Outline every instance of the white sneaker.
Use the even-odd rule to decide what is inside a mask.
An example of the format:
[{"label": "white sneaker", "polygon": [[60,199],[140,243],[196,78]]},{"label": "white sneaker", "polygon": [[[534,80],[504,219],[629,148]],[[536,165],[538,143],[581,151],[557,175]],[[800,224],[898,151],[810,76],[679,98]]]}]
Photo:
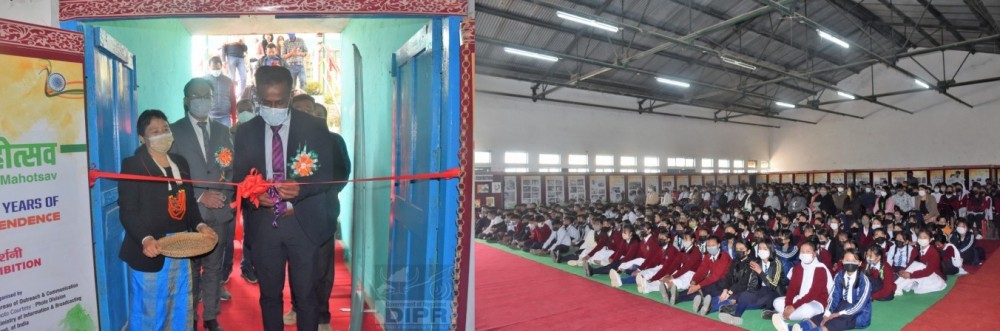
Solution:
[{"label": "white sneaker", "polygon": [[720,313],[719,316],[720,321],[721,321],[728,324],[733,324],[732,319],[733,316],[727,313]]},{"label": "white sneaker", "polygon": [[670,291],[668,288],[667,284],[663,282],[661,282],[659,290],[660,292],[663,303],[668,304],[670,303]]},{"label": "white sneaker", "polygon": [[702,299],[703,301],[701,307],[701,309],[697,312],[703,316],[707,315],[711,307],[711,295],[705,295]]},{"label": "white sneaker", "polygon": [[640,275],[635,277],[635,279],[637,286],[639,292],[643,294],[647,293],[647,290],[648,282],[645,278]]},{"label": "white sneaker", "polygon": [[577,260],[571,260],[566,263],[570,266],[572,266],[577,267],[581,265],[579,261]]},{"label": "white sneaker", "polygon": [[297,322],[297,315],[294,309],[293,307],[293,309],[286,313],[283,317],[283,323],[286,325],[295,325]]},{"label": "white sneaker", "polygon": [[611,285],[616,288],[618,288],[622,286],[622,282],[620,276],[616,270],[610,270],[609,274],[611,281]]},{"label": "white sneaker", "polygon": [[703,297],[700,293],[694,297],[693,304],[693,312],[698,313],[700,312],[703,301]]},{"label": "white sneaker", "polygon": [[903,296],[903,290],[901,288],[897,288],[894,294],[894,297],[898,297]]},{"label": "white sneaker", "polygon": [[959,267],[958,275],[967,275],[968,273],[963,267]]},{"label": "white sneaker", "polygon": [[781,315],[781,314],[776,312],[771,318],[773,326],[774,326],[775,330],[780,331],[788,331],[788,324],[786,324]]}]

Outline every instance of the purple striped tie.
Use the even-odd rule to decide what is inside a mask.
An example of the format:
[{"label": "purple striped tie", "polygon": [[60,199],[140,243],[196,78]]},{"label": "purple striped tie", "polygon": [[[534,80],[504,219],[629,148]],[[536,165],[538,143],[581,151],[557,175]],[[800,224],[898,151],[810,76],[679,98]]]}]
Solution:
[{"label": "purple striped tie", "polygon": [[[272,179],[275,183],[285,180],[285,155],[283,147],[283,142],[280,133],[281,125],[276,126],[270,126],[273,133],[272,138]],[[277,221],[280,216],[285,213],[287,207],[278,194],[276,188],[272,186],[268,191],[269,196],[275,204],[274,208],[275,218],[271,225],[277,227]]]}]

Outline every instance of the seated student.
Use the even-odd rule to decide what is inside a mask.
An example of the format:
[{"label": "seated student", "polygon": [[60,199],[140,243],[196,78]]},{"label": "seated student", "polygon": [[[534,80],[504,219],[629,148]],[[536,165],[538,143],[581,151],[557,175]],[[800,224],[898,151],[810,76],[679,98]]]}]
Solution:
[{"label": "seated student", "polygon": [[711,296],[711,304],[702,304],[696,312],[705,315],[716,310],[717,312],[722,305],[727,305],[734,304],[738,296],[749,290],[752,284],[757,283],[757,275],[751,266],[754,261],[750,253],[750,246],[746,241],[738,240],[735,245],[735,251],[728,269],[724,277],[718,283],[721,290],[718,296]]},{"label": "seated student", "polygon": [[649,223],[643,223],[640,227],[638,234],[641,239],[640,251],[638,256],[631,260],[623,262],[616,269],[609,272],[611,285],[616,288],[623,285],[619,271],[629,274],[646,269],[654,265],[658,265],[662,256],[661,248],[658,243],[658,239]]},{"label": "seated student", "polygon": [[681,246],[680,250],[681,256],[681,263],[674,272],[661,278],[660,292],[664,303],[675,304],[678,297],[678,291],[683,290],[687,290],[696,272],[699,268],[702,261],[702,254],[699,248],[695,246],[693,233],[689,230],[681,236]]},{"label": "seated student", "polygon": [[830,293],[833,287],[833,280],[828,268],[816,258],[816,244],[810,240],[800,246],[799,260],[802,262],[791,270],[789,284],[785,296],[776,298],[773,302],[773,310],[765,311],[763,315],[764,319],[771,319],[776,329],[781,330],[789,330],[786,321],[801,321],[810,319],[823,313],[829,303]]},{"label": "seated student", "polygon": [[831,249],[831,246],[835,247],[831,242],[831,236],[829,232],[825,229],[820,229],[816,231],[816,239],[818,242],[816,254],[818,259],[822,263],[826,266],[828,270],[832,270],[833,265],[833,261]]},{"label": "seated student", "polygon": [[883,250],[875,245],[867,249],[865,263],[863,267],[872,282],[872,299],[879,301],[889,301],[893,299],[896,287],[895,282],[896,277],[894,271],[885,258],[885,254]]},{"label": "seated student", "polygon": [[511,233],[511,240],[508,246],[512,249],[520,249],[524,244],[530,237],[531,231],[527,218],[516,214],[513,218],[517,220],[518,222],[514,227]]},{"label": "seated student", "polygon": [[628,277],[622,280],[625,284],[636,283],[638,291],[644,294],[656,291],[660,288],[661,283],[660,280],[666,275],[673,273],[680,265],[682,261],[682,257],[680,252],[671,242],[668,231],[658,231],[658,244],[660,248],[659,258],[647,259],[639,269],[633,272],[631,277]]},{"label": "seated student", "polygon": [[552,231],[548,239],[542,244],[541,252],[537,253],[539,255],[548,255],[552,257],[553,261],[556,261],[561,254],[568,252],[571,241],[568,230],[569,224],[568,220],[563,220],[559,218],[556,218],[551,220]]},{"label": "seated student", "polygon": [[[868,328],[871,321],[872,307],[871,303],[872,283],[865,273],[859,271],[861,262],[856,250],[845,250],[842,262],[844,270],[837,273],[833,280],[833,285],[826,311],[821,315],[814,316],[809,320],[800,322],[793,330],[800,331],[837,331]],[[775,327],[782,327],[781,330],[787,330],[787,326],[783,323]]]},{"label": "seated student", "polygon": [[634,227],[630,224],[626,224],[622,226],[621,234],[622,240],[619,244],[614,254],[609,257],[607,261],[597,261],[607,263],[599,267],[593,267],[591,263],[584,263],[584,269],[585,274],[588,278],[594,274],[607,274],[612,270],[617,269],[623,262],[635,259],[639,254],[641,241],[635,233]]},{"label": "seated student", "polygon": [[739,326],[743,324],[742,315],[746,310],[763,308],[772,304],[773,300],[777,298],[787,284],[781,261],[773,254],[774,248],[767,240],[756,244],[755,258],[749,264],[752,274],[752,278],[748,283],[747,290],[741,293],[727,295],[725,291],[720,295],[719,319],[726,323]]},{"label": "seated student", "polygon": [[[724,278],[733,260],[721,251],[719,238],[713,236],[708,239],[706,243],[706,254],[704,254],[698,268],[687,287],[686,292],[673,299],[675,303],[689,300],[693,300],[693,310],[697,312],[701,311],[702,306],[711,304],[711,297],[720,295],[723,288],[721,287],[720,280]],[[672,296],[677,293],[671,293]]]},{"label": "seated student", "polygon": [[541,250],[543,244],[551,235],[552,231],[546,223],[543,215],[536,215],[530,224],[532,230],[530,238],[522,250],[526,252],[530,252],[533,254],[538,254]]},{"label": "seated student", "polygon": [[[853,249],[859,252],[863,251],[858,248],[854,242],[850,241],[846,241],[841,244],[842,249],[845,253],[849,249]],[[836,274],[843,270],[842,262],[839,261],[831,268],[831,274]],[[842,257],[841,260],[842,261]]]},{"label": "seated student", "polygon": [[[880,248],[886,257],[886,262],[892,259],[888,256],[888,252],[892,249],[893,245],[885,229],[880,227],[882,225],[873,222],[872,239],[872,244],[868,248],[872,247],[876,247]],[[877,224],[879,227],[875,228]]]},{"label": "seated student", "polygon": [[563,255],[557,263],[562,263],[565,261],[569,261],[568,265],[575,266],[580,266],[580,259],[583,254],[588,253],[598,245],[599,236],[598,234],[601,228],[601,223],[599,219],[595,217],[596,218],[591,218],[590,225],[585,228],[582,242],[579,245],[577,250],[571,254]]},{"label": "seated student", "polygon": [[912,263],[903,271],[899,271],[899,276],[896,280],[897,289],[894,295],[901,296],[906,291],[911,291],[917,294],[922,294],[940,291],[946,288],[945,276],[941,269],[941,260],[939,252],[931,245],[929,232],[925,230],[919,230],[918,237],[919,253]]},{"label": "seated student", "polygon": [[567,264],[575,266],[582,266],[586,263],[590,263],[598,265],[605,265],[623,240],[621,235],[612,224],[614,222],[600,215],[601,225],[600,230],[597,235],[597,244],[594,248],[582,255],[578,261],[571,261]]},{"label": "seated student", "polygon": [[724,230],[723,239],[721,243],[721,247],[722,251],[732,259],[735,259],[735,248],[737,240],[737,236],[736,225],[732,223],[725,225]]},{"label": "seated student", "polygon": [[799,251],[799,247],[795,241],[791,231],[787,229],[784,229],[779,231],[774,249],[774,254],[781,263],[783,269],[781,275],[787,275],[792,268],[799,263],[798,257]]},{"label": "seated student", "polygon": [[951,236],[949,240],[951,244],[958,248],[962,260],[965,265],[977,265],[981,264],[976,253],[975,235],[969,231],[969,222],[964,219],[959,219],[956,226],[955,231]]},{"label": "seated student", "polygon": [[944,275],[965,275],[967,273],[962,266],[963,260],[957,248],[947,240],[943,234],[934,235],[934,245],[941,255],[941,268]]},{"label": "seated student", "polygon": [[895,239],[890,250],[888,251],[889,261],[890,265],[893,267],[894,271],[898,272],[903,270],[910,265],[917,256],[918,249],[908,240],[908,236],[903,231],[897,231],[895,234]]},{"label": "seated student", "polygon": [[513,240],[514,233],[515,233],[519,224],[519,217],[512,213],[508,212],[505,214],[506,224],[506,232],[502,236],[499,242],[504,245],[509,246]]}]

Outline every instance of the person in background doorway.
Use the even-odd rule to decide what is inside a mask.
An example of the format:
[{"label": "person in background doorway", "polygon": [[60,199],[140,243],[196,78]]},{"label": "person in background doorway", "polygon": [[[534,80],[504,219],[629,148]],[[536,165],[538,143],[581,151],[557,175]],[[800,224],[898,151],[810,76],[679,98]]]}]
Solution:
[{"label": "person in background doorway", "polygon": [[278,66],[285,67],[286,63],[284,59],[278,55],[278,51],[277,46],[273,44],[269,44],[266,48],[265,56],[264,56],[257,62],[258,68],[264,66]]},{"label": "person in background doorway", "polygon": [[229,77],[222,73],[223,65],[221,58],[216,55],[209,59],[210,69],[210,74],[204,77],[212,84],[212,90],[217,92],[213,94],[212,110],[208,116],[212,119],[230,128],[236,114],[236,98],[233,80]]},{"label": "person in background doorway", "polygon": [[258,46],[257,54],[264,54],[266,51],[269,45],[271,45],[275,44],[274,35],[272,34],[264,34],[263,36],[262,34],[262,39]]},{"label": "person in background doorway", "polygon": [[[185,85],[183,102],[186,116],[171,124],[170,128],[175,136],[175,141],[170,151],[190,161],[191,179],[206,182],[231,182],[232,139],[227,128],[217,122],[210,120],[208,116],[212,107],[213,94],[211,82],[201,78],[193,78]],[[220,237],[215,249],[208,254],[192,260],[194,265],[193,288],[194,292],[204,305],[203,316],[205,329],[213,331],[222,330],[216,319],[220,312],[220,301],[228,301],[232,297],[223,285],[230,275],[224,271],[227,258],[232,264],[233,236],[235,225],[233,219],[234,211],[229,205],[230,198],[234,193],[230,187],[222,184],[199,184],[192,184],[194,189],[192,197],[197,201],[202,218]]]},{"label": "person in background doorway", "polygon": [[[213,229],[203,222],[196,200],[193,196],[194,190],[193,185],[179,181],[191,179],[187,160],[183,156],[169,153],[174,139],[165,115],[160,110],[146,110],[137,118],[136,131],[142,144],[133,155],[122,160],[121,173],[125,174],[173,178],[177,180],[172,182],[120,181],[118,185],[120,217],[125,233],[118,257],[128,265],[128,284],[118,284],[128,286],[130,313],[128,324],[132,330],[147,330],[166,329],[183,330],[196,329],[194,294],[192,290],[192,267],[189,259],[169,258],[161,255],[157,239],[183,232],[199,232],[214,238],[218,238]],[[176,199],[187,203],[171,207],[167,202]]]},{"label": "person in background doorway", "polygon": [[247,70],[245,62],[245,58],[248,51],[248,47],[240,37],[237,41],[223,45],[223,52],[226,68],[230,78],[235,80],[239,75],[238,91],[242,91],[247,84]]},{"label": "person in background doorway", "polygon": [[247,122],[257,116],[254,110],[253,101],[246,99],[237,102],[237,121],[230,129],[231,135],[235,135],[238,126]]},{"label": "person in background doorway", "polygon": [[287,63],[287,67],[291,73],[293,78],[293,84],[292,89],[306,90],[306,84],[305,58],[308,54],[308,49],[305,42],[299,38],[298,39],[294,33],[290,33],[283,47],[283,53],[282,57]]}]

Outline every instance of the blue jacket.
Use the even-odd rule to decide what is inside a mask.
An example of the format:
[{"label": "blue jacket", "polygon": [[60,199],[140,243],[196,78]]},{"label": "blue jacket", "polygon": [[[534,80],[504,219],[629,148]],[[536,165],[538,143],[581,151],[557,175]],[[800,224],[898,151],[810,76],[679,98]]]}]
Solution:
[{"label": "blue jacket", "polygon": [[872,306],[871,301],[872,285],[870,280],[866,274],[860,271],[856,272],[858,278],[853,287],[850,289],[853,293],[854,303],[847,303],[844,288],[844,277],[845,271],[840,271],[834,278],[834,287],[831,293],[827,307],[831,313],[843,312],[843,317],[849,315],[854,316],[856,328],[860,329],[867,328],[871,323]]}]

